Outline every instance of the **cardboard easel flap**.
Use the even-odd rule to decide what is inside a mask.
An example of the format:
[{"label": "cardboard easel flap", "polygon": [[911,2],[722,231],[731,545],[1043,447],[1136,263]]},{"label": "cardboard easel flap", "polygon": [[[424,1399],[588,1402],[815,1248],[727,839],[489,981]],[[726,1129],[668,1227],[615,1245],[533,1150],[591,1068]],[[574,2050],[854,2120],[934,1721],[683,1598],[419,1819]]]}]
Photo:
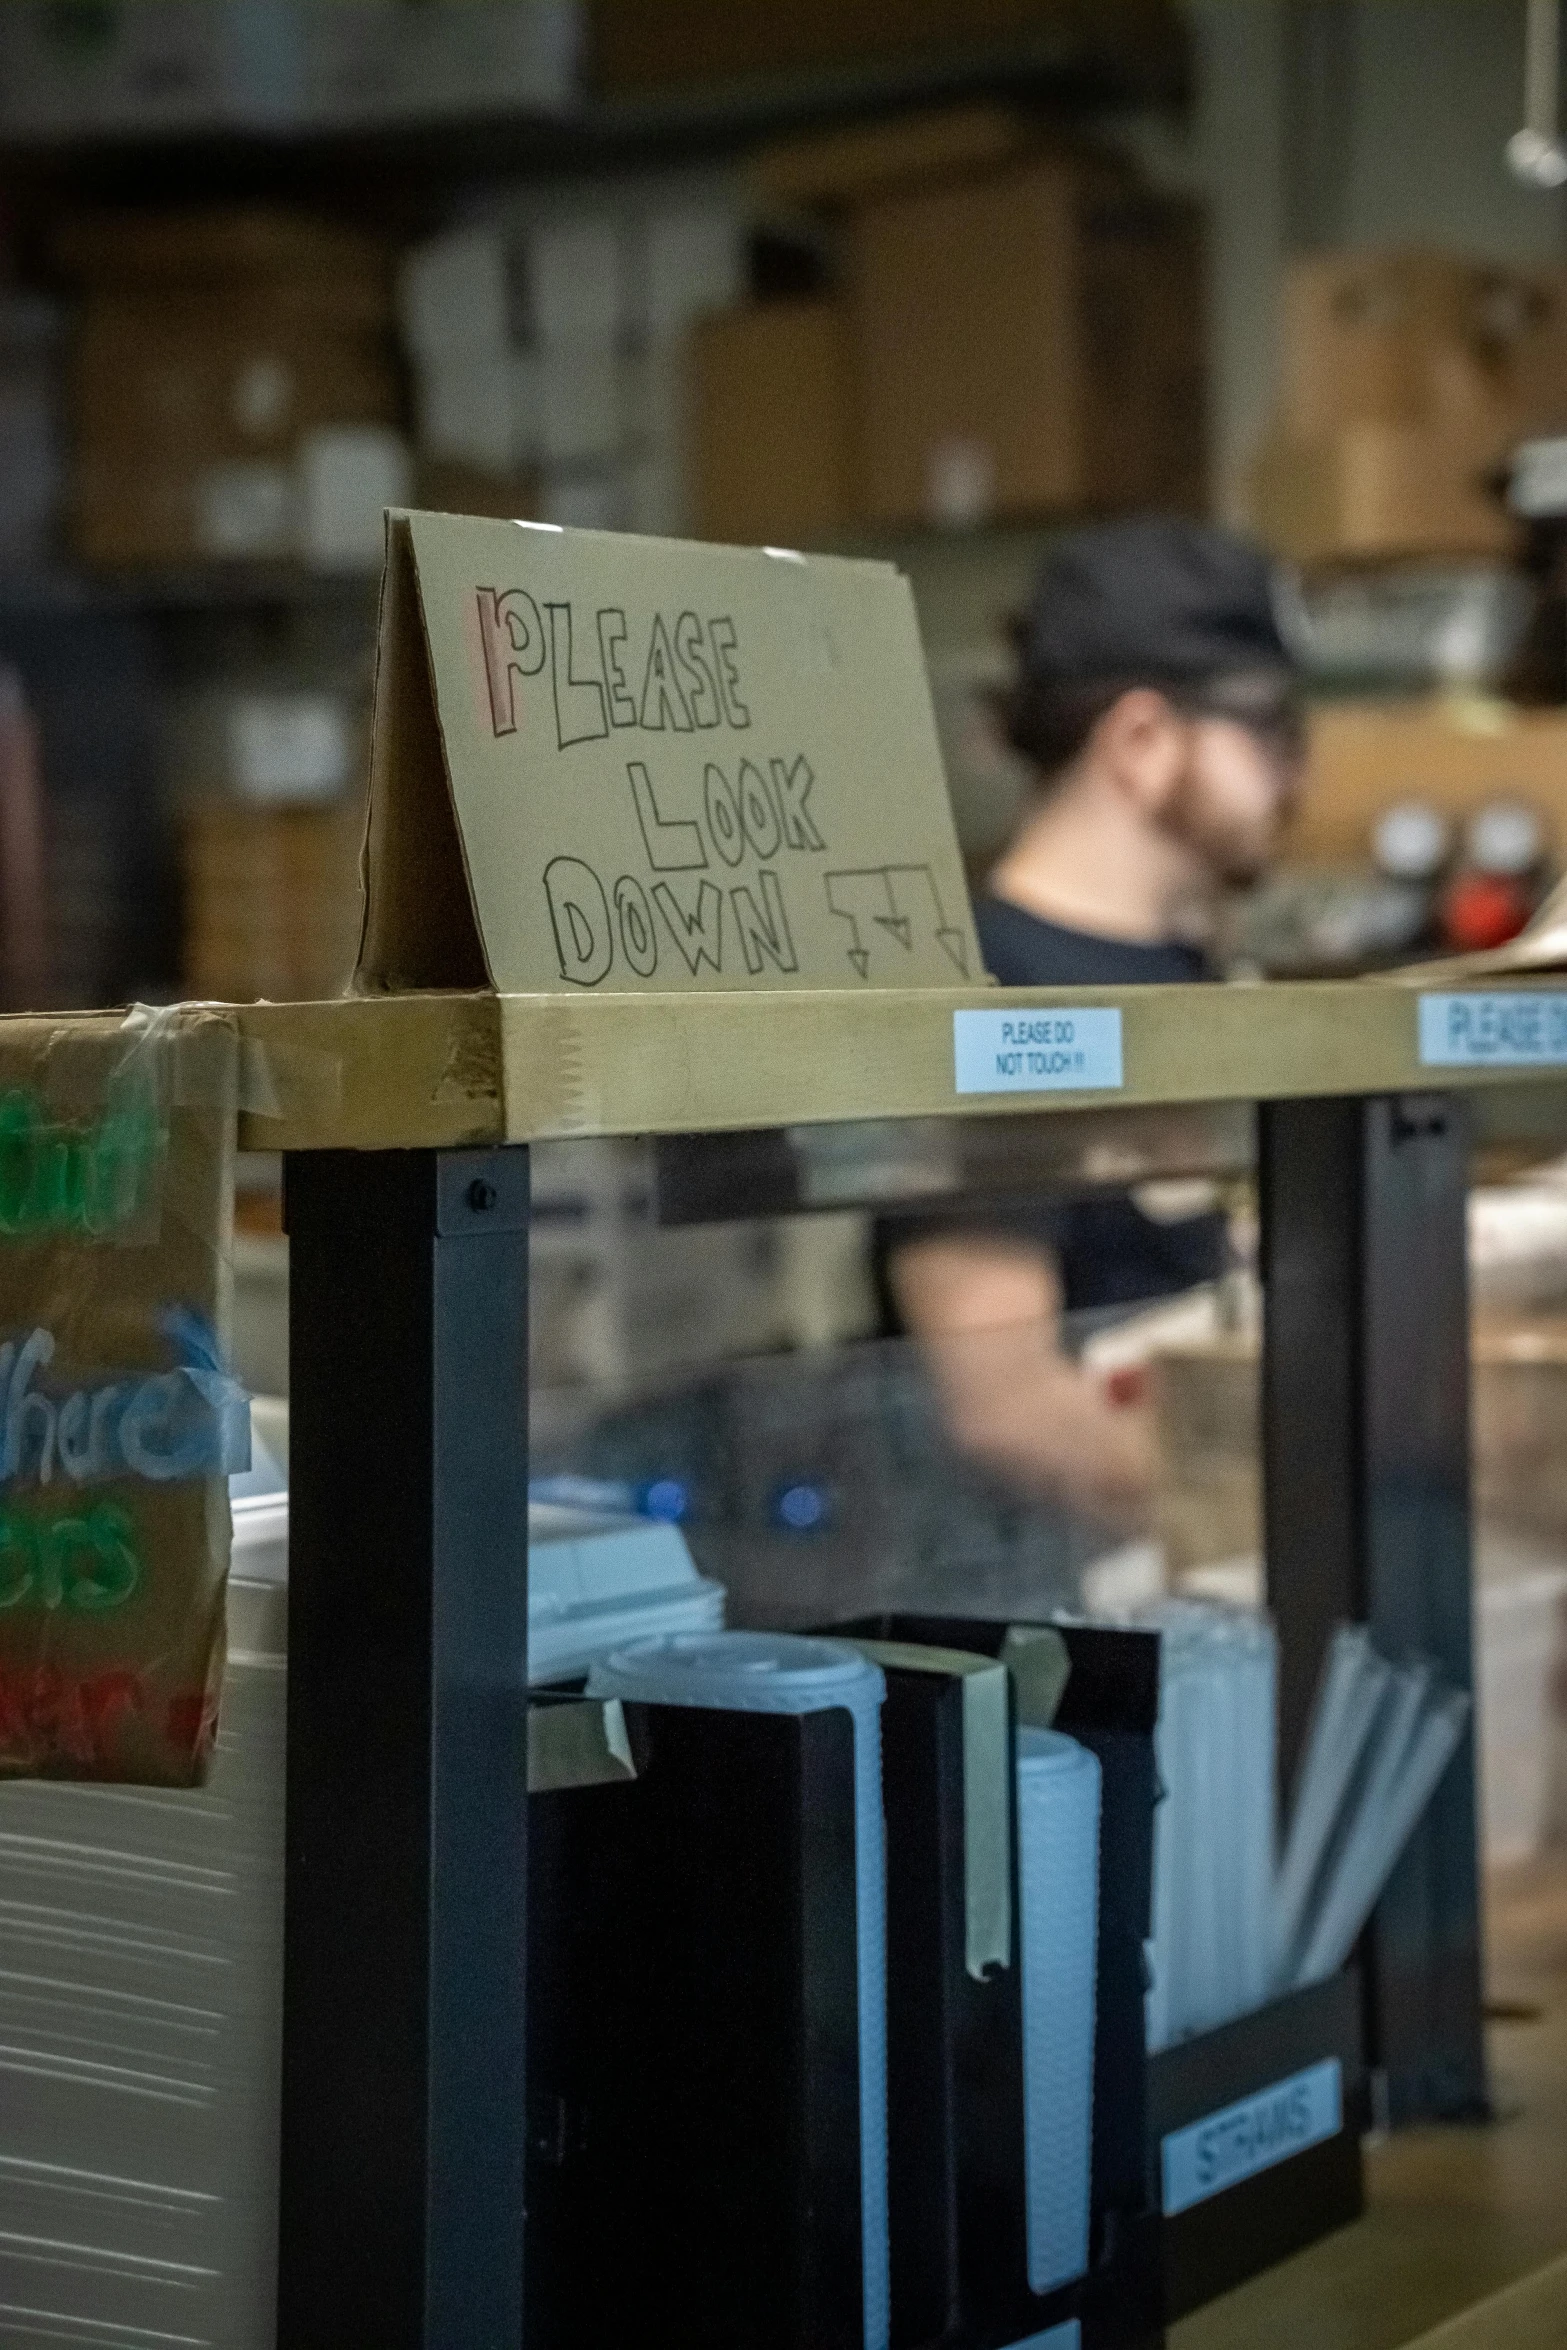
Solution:
[{"label": "cardboard easel flap", "polygon": [[354,984],[362,992],[441,987],[468,989],[491,985],[447,775],[407,518],[389,513],[379,611],[366,838],[362,858],[364,916]]},{"label": "cardboard easel flap", "polygon": [[356,982],[361,989],[493,986],[506,994],[944,986],[982,977],[908,584],[891,566],[435,515],[390,515],[380,621],[365,866],[366,914]]}]

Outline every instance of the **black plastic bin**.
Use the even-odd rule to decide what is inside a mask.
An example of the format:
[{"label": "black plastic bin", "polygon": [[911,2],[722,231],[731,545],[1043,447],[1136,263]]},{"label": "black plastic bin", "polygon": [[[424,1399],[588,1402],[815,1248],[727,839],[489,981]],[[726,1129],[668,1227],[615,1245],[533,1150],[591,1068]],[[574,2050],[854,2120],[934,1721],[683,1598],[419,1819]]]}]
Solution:
[{"label": "black plastic bin", "polygon": [[1366,2119],[1359,1980],[1352,1969],[1277,1999],[1249,2015],[1156,2053],[1148,2061],[1148,2149],[1150,2197],[1162,2212],[1166,2315],[1174,2320],[1361,2215],[1364,2205],[1361,2139]]}]

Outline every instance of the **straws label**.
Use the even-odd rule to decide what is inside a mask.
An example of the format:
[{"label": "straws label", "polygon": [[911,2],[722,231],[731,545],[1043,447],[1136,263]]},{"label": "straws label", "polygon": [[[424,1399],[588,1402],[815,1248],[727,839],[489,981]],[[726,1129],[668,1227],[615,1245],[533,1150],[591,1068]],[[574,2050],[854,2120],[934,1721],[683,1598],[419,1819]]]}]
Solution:
[{"label": "straws label", "polygon": [[1117,1090],[1123,1086],[1121,1011],[1117,1008],[1018,1011],[962,1010],[953,1013],[954,1087],[959,1094]]},{"label": "straws label", "polygon": [[1567,991],[1519,992],[1422,994],[1418,1007],[1419,1061],[1425,1067],[1500,1067],[1567,1066]]},{"label": "straws label", "polygon": [[1162,2143],[1163,2211],[1170,2218],[1289,2158],[1336,2135],[1342,2126],[1342,2074],[1338,2058],[1325,2060],[1165,2137]]}]

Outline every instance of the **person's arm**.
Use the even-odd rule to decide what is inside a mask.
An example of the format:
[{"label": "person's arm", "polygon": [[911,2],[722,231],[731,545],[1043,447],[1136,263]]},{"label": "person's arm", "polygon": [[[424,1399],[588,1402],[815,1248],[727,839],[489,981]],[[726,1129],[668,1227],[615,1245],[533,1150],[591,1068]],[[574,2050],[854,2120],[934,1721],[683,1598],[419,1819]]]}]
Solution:
[{"label": "person's arm", "polygon": [[1158,1456],[1152,1414],[1143,1402],[1114,1402],[1099,1382],[1064,1354],[1060,1341],[1061,1291],[1054,1264],[1045,1249],[999,1235],[955,1233],[911,1239],[893,1252],[888,1266],[893,1295],[905,1327],[925,1346],[950,1432],[961,1449],[1035,1496],[1065,1502],[1131,1532],[1147,1524]]}]

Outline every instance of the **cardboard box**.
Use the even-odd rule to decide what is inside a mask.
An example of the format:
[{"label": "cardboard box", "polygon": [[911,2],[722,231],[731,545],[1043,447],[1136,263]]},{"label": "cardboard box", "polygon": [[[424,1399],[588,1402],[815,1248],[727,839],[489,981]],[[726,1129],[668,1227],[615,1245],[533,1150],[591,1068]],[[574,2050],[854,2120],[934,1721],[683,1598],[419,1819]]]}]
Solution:
[{"label": "cardboard box", "polygon": [[182,962],[184,983],[198,996],[222,1001],[311,1000],[340,994],[353,964],[361,913],[358,861],[363,816],[357,805],[275,808],[214,801],[187,809],[181,825],[186,910]]},{"label": "cardboard box", "polygon": [[194,210],[79,214],[63,223],[52,244],[60,270],[100,295],[121,297],[154,291],[191,295],[202,291],[234,300],[247,290],[265,286],[272,299],[329,319],[337,326],[386,324],[390,305],[389,251],[379,240],[286,208],[217,206]]},{"label": "cardboard box", "polygon": [[707,319],[695,329],[691,353],[693,519],[697,536],[739,544],[821,545],[843,529],[849,520],[849,423],[847,322],[840,306],[824,300],[762,304]]},{"label": "cardboard box", "polygon": [[1399,702],[1354,701],[1320,706],[1312,715],[1307,781],[1287,847],[1292,862],[1321,865],[1364,865],[1377,818],[1391,803],[1415,797],[1460,820],[1491,797],[1523,800],[1537,812],[1554,856],[1567,852],[1567,713],[1557,710],[1521,711],[1499,703],[1446,702],[1434,699]]},{"label": "cardboard box", "polygon": [[0,1612],[0,1781],[29,1777],[188,1787],[204,1782],[215,1742],[224,1652],[224,1596],[230,1545],[227,1475],[249,1463],[248,1399],[234,1381],[214,1374],[225,1359],[239,1038],[234,1023],[210,1006],[189,1005],[151,1020],[85,1022],[62,1032],[41,1021],[8,1021],[4,1072],[13,1208],[2,1290],[14,1434],[7,1460],[5,1609]]},{"label": "cardboard box", "polygon": [[1271,544],[1300,562],[1413,555],[1508,556],[1517,545],[1518,529],[1495,491],[1499,469],[1518,440],[1567,423],[1567,271],[1510,269],[1413,249],[1315,257],[1292,265],[1284,295],[1280,392],[1275,426],[1252,472],[1252,511]]},{"label": "cardboard box", "polygon": [[389,329],[389,287],[383,252],[374,242],[285,212],[221,210],[182,216],[88,217],[68,226],[58,242],[60,259],[89,286],[70,362],[69,398],[74,454],[71,502],[74,548],[89,563],[158,564],[210,557],[272,558],[293,551],[299,498],[292,468],[302,443],[325,427],[394,425],[400,398]]},{"label": "cardboard box", "polygon": [[1526,270],[1479,263],[1448,253],[1412,249],[1318,256],[1293,263],[1287,275],[1283,306],[1279,418],[1282,438],[1303,444],[1323,441],[1351,422],[1425,427],[1486,458],[1497,459],[1522,432],[1558,429],[1567,419],[1567,271],[1558,268]]},{"label": "cardboard box", "polygon": [[290,452],[305,431],[334,422],[391,423],[399,410],[390,350],[379,333],[335,331],[301,316],[290,302],[250,296],[176,295],[90,301],[83,311],[72,360],[70,406],[78,446],[91,453],[119,447],[148,456],[196,461]]},{"label": "cardboard box", "polygon": [[1424,556],[1507,558],[1518,548],[1519,529],[1492,485],[1492,466],[1473,441],[1457,440],[1423,425],[1365,421],[1346,424],[1321,442],[1299,444],[1276,438],[1262,448],[1251,469],[1249,505],[1254,526],[1270,548],[1302,564]]},{"label": "cardboard box", "polygon": [[866,520],[885,525],[1154,506],[1203,510],[1202,228],[1195,208],[1151,195],[1108,166],[1055,156],[1011,172],[871,203],[856,216],[850,236],[858,410],[856,488]]}]

